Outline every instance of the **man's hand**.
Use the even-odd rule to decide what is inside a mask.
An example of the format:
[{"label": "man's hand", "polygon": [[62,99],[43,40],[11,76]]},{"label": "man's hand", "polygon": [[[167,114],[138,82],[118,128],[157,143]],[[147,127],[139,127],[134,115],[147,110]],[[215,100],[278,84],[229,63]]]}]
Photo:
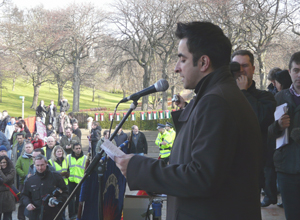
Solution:
[{"label": "man's hand", "polygon": [[237,84],[240,90],[247,90],[248,88],[248,80],[247,76],[243,75],[242,75],[236,79]]},{"label": "man's hand", "polygon": [[70,149],[71,147],[71,145],[66,145],[66,149]]},{"label": "man's hand", "polygon": [[127,171],[127,167],[130,160],[134,155],[135,154],[126,154],[120,157],[115,157],[114,159],[116,163],[117,166],[125,177],[126,178]]},{"label": "man's hand", "polygon": [[159,144],[162,145],[166,145],[168,144],[164,141],[163,141]]},{"label": "man's hand", "polygon": [[175,106],[176,105],[181,109],[185,107],[185,101],[182,96],[181,97],[178,93],[177,95],[178,101],[175,102]]},{"label": "man's hand", "polygon": [[285,115],[282,115],[278,121],[279,127],[280,125],[281,130],[285,130],[284,129],[289,127],[290,125],[290,118],[288,114],[283,114]]},{"label": "man's hand", "polygon": [[31,203],[27,205],[26,209],[30,211],[32,211],[36,209],[36,207],[32,204]]}]

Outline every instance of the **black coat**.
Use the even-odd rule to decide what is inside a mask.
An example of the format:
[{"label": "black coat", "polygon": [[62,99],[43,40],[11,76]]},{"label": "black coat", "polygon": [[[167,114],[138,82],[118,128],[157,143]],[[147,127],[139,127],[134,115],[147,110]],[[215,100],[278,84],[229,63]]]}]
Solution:
[{"label": "black coat", "polygon": [[148,150],[148,146],[146,138],[144,134],[145,133],[143,133],[139,131],[137,143],[137,146],[135,146],[134,141],[131,139],[135,137],[133,136],[128,139],[131,140],[130,149],[130,153],[142,153],[147,154]]},{"label": "black coat", "polygon": [[7,124],[10,120],[10,116],[8,114],[4,119],[3,118],[1,122],[0,120],[0,129],[4,134],[5,130]]},{"label": "black coat", "polygon": [[92,146],[96,146],[97,142],[101,139],[101,128],[102,127],[98,126],[96,128],[91,130],[91,136],[90,138]]},{"label": "black coat", "polygon": [[200,82],[201,86],[195,98],[183,110],[172,113],[173,121],[175,125],[177,134],[170,157],[170,165],[166,166],[162,161],[135,155],[129,162],[127,170],[127,180],[131,191],[140,189],[160,193],[168,194],[167,220],[218,220],[222,219],[239,220],[261,220],[259,188],[259,174],[262,164],[261,152],[262,144],[261,134],[258,120],[249,103],[237,86],[235,81],[232,77],[228,67],[222,67],[211,73]]},{"label": "black coat", "polygon": [[63,112],[67,112],[69,110],[70,106],[67,100],[61,100],[59,103],[60,108],[60,112],[65,111]]},{"label": "black coat", "polygon": [[42,197],[48,194],[52,194],[52,193],[57,187],[61,189],[63,193],[58,193],[57,200],[61,201],[60,205],[53,208],[48,207],[48,200],[46,204],[44,216],[45,216],[49,219],[53,219],[57,213],[59,209],[68,197],[68,190],[64,180],[61,175],[57,172],[51,172],[48,167],[47,168],[43,175],[36,172],[34,175],[27,179],[25,183],[23,195],[23,204],[26,206],[31,203],[37,208],[33,211],[30,212],[35,216],[40,212],[42,204]]},{"label": "black coat", "polygon": [[46,117],[47,109],[46,111],[46,106],[43,106],[39,105],[36,109],[36,116],[38,117],[45,118]]}]

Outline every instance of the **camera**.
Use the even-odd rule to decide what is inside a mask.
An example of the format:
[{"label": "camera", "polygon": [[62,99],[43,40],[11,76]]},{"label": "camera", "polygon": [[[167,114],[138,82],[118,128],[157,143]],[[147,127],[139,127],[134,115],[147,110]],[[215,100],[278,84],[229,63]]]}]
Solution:
[{"label": "camera", "polygon": [[178,95],[174,94],[176,95],[173,95],[172,102],[176,102],[179,101]]},{"label": "camera", "polygon": [[53,205],[57,205],[62,202],[58,200],[53,197],[52,196],[49,200],[49,204],[53,206]]},{"label": "camera", "polygon": [[62,191],[60,188],[56,188],[51,194],[46,194],[48,195],[43,196],[42,201],[45,202],[48,200],[48,203],[53,206],[53,205],[57,205],[63,201],[61,201],[54,198],[55,197],[56,197],[63,192]]}]

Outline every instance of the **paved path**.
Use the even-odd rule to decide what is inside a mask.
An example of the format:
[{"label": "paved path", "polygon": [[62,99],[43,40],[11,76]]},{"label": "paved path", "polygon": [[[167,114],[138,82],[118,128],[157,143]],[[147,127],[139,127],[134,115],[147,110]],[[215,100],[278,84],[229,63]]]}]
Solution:
[{"label": "paved path", "polygon": [[[263,208],[261,209],[262,215],[262,219],[265,220],[285,220],[284,214],[284,210],[276,205],[270,205],[269,207]],[[156,145],[155,144],[155,140],[157,136],[157,132],[155,131],[143,131],[147,139],[148,143],[148,157],[157,158],[159,153],[159,151]],[[88,141],[86,136],[88,135],[88,130],[84,129],[82,129],[82,142],[83,150],[86,154],[87,153],[88,147]],[[166,201],[163,202],[162,216],[162,220],[166,220]],[[128,187],[127,186],[126,195],[136,195],[137,191],[130,191]],[[16,210],[13,214],[13,220],[17,220],[17,212]],[[131,131],[125,130],[124,131],[125,133],[129,133]]]}]

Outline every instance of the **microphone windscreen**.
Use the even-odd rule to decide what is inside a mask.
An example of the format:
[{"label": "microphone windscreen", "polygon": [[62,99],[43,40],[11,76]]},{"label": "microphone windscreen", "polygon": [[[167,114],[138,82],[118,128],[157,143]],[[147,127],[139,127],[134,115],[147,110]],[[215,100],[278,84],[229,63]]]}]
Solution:
[{"label": "microphone windscreen", "polygon": [[154,84],[155,88],[157,91],[158,92],[162,91],[166,91],[169,87],[169,85],[168,81],[164,79],[161,79]]}]

